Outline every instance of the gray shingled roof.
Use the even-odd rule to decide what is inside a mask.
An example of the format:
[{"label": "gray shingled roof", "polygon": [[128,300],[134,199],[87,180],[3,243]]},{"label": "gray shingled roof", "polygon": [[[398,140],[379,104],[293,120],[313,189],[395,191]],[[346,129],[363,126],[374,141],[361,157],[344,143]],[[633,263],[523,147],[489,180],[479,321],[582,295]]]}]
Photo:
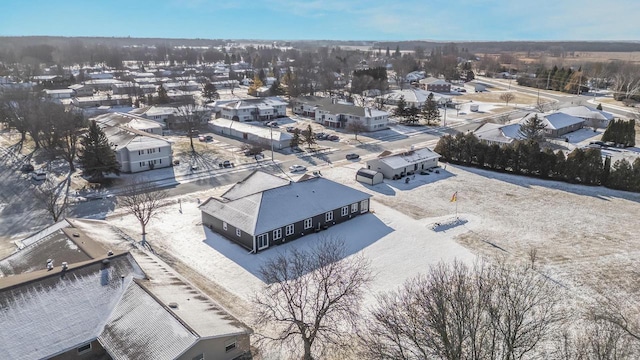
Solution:
[{"label": "gray shingled roof", "polygon": [[[297,222],[313,216],[370,198],[371,195],[321,177],[316,177],[300,182],[292,182],[286,185],[269,188],[265,190],[255,181],[255,188],[242,190],[247,196],[230,199],[220,199],[212,198],[201,206],[202,211],[230,224],[251,235],[257,235],[273,229]],[[273,177],[275,176],[264,173],[260,177]],[[247,187],[254,182],[248,181]],[[242,194],[239,192],[235,192],[231,195]]]}]

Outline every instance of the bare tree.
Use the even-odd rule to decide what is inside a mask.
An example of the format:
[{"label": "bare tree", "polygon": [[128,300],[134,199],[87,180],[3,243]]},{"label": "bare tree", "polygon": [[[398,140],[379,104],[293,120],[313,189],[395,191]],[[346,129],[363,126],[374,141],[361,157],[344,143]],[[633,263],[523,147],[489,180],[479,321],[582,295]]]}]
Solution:
[{"label": "bare tree", "polygon": [[206,123],[209,118],[209,112],[204,108],[200,106],[196,106],[191,104],[187,104],[177,108],[176,121],[176,125],[186,131],[189,136],[192,153],[196,153],[193,143],[193,130]]},{"label": "bare tree", "polygon": [[509,267],[503,264],[494,265],[479,264],[472,268],[460,263],[450,265],[440,264],[432,268],[427,275],[408,281],[399,291],[380,295],[370,317],[366,319],[362,340],[363,357],[383,359],[420,359],[427,358],[450,359],[501,359],[506,360],[519,359],[543,351],[547,342],[562,319],[557,288],[545,278],[526,267]]},{"label": "bare tree", "polygon": [[61,182],[56,184],[52,180],[48,179],[39,185],[35,193],[35,197],[52,217],[53,221],[56,222],[61,218],[66,211],[68,206],[70,179],[69,177]]},{"label": "bare tree", "polygon": [[513,101],[515,99],[515,95],[511,92],[505,92],[500,95],[499,99],[505,102],[506,106],[508,106],[509,102]]},{"label": "bare tree", "polygon": [[350,121],[347,125],[346,130],[354,134],[355,136],[355,140],[358,140],[357,137],[359,133],[365,132],[368,130],[366,125],[364,121],[360,119]]},{"label": "bare tree", "polygon": [[263,331],[268,328],[275,327],[270,334],[260,333],[261,341],[287,346],[295,353],[300,355],[306,360],[322,357],[328,347],[343,345],[347,334],[352,331],[359,314],[359,306],[365,285],[370,282],[371,278],[368,262],[361,256],[346,258],[346,249],[343,241],[331,238],[318,240],[316,247],[308,249],[293,248],[266,261],[260,268],[260,275],[266,284],[263,290],[254,297],[257,327]]},{"label": "bare tree", "polygon": [[118,196],[118,203],[127,209],[130,214],[134,215],[141,225],[142,235],[142,245],[146,244],[146,227],[150,220],[157,215],[164,201],[168,195],[167,191],[157,190],[155,187],[148,179],[142,178],[129,180],[125,185],[123,189],[122,195]]}]

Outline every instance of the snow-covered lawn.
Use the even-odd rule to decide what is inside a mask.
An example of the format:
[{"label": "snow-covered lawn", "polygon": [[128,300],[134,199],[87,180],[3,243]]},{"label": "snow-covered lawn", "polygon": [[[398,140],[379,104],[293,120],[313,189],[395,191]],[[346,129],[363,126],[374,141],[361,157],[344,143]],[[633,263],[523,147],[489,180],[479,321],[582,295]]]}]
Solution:
[{"label": "snow-covered lawn", "polygon": [[[470,262],[478,256],[494,258],[505,257],[511,261],[526,261],[530,249],[537,248],[539,269],[581,297],[611,291],[632,295],[640,290],[636,272],[640,264],[640,230],[635,225],[640,214],[640,194],[621,192],[599,187],[588,187],[503,174],[481,170],[449,166],[440,170],[440,174],[417,175],[406,184],[404,180],[390,181],[372,187],[355,182],[354,173],[362,164],[350,162],[347,166],[322,169],[322,176],[373,194],[372,212],[326,230],[265,251],[257,255],[248,254],[246,250],[203,227],[196,197],[204,201],[206,194],[195,194],[190,199],[182,198],[182,213],[177,203],[166,208],[160,217],[150,222],[148,238],[154,246],[162,248],[242,299],[247,300],[261,285],[257,270],[265,260],[288,248],[310,246],[321,237],[340,237],[347,243],[349,254],[361,254],[370,259],[375,276],[367,302],[372,300],[374,293],[392,289],[407,279],[427,270],[428,266],[442,260],[451,261],[455,258]],[[139,226],[131,216],[110,218],[111,222],[139,239]],[[461,221],[453,226],[447,226],[455,219],[456,210]],[[457,191],[458,202],[450,202],[451,196]]]}]

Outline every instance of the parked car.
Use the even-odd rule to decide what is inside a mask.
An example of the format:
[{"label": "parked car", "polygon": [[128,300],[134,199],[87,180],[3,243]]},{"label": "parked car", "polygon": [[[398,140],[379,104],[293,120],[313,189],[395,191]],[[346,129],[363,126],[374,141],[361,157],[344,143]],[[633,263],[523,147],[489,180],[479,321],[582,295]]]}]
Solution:
[{"label": "parked car", "polygon": [[205,137],[201,135],[201,136],[198,137],[199,141],[204,142],[205,141]]},{"label": "parked car", "polygon": [[346,159],[349,160],[359,159],[360,157],[359,155],[354,153],[351,153],[346,155]]},{"label": "parked car", "polygon": [[219,164],[220,169],[221,168],[229,168],[234,166],[235,165],[228,160],[226,160]]},{"label": "parked car", "polygon": [[32,179],[38,181],[46,180],[47,174],[46,172],[40,171],[36,171],[32,173]]},{"label": "parked car", "polygon": [[291,133],[295,132],[296,128],[292,126],[288,126],[287,128],[286,126],[286,131],[290,133]]},{"label": "parked car", "polygon": [[316,139],[322,140],[327,138],[328,135],[322,132],[318,133],[315,134]]},{"label": "parked car", "polygon": [[195,129],[191,129],[188,133],[187,136],[192,137],[199,137],[199,130]]},{"label": "parked car", "polygon": [[211,135],[207,135],[206,137],[205,135],[205,141],[209,142],[212,141],[213,141],[213,137]]},{"label": "parked car", "polygon": [[303,172],[307,170],[307,168],[305,166],[301,165],[293,165],[289,167],[289,170],[292,172]]},{"label": "parked car", "polygon": [[276,121],[272,121],[267,123],[266,122],[266,126],[274,127],[278,127],[278,122]]},{"label": "parked car", "polygon": [[330,135],[326,137],[327,140],[334,141],[338,141],[339,139],[340,138],[336,135]]},{"label": "parked car", "polygon": [[420,173],[422,175],[430,175],[430,171],[428,170],[421,170]]},{"label": "parked car", "polygon": [[31,172],[35,170],[34,169],[33,165],[29,164],[23,164],[20,169],[23,173]]}]

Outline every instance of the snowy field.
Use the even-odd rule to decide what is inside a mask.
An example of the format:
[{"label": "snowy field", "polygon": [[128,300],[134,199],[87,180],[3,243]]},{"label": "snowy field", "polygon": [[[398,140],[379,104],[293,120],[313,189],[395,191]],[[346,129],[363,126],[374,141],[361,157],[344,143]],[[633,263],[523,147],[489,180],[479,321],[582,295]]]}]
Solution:
[{"label": "snowy field", "polygon": [[[527,252],[537,248],[539,269],[571,291],[578,298],[592,297],[596,293],[638,294],[637,270],[640,264],[640,231],[635,225],[640,214],[640,195],[595,187],[587,187],[534,179],[473,169],[448,166],[437,174],[417,175],[407,183],[400,179],[369,187],[355,182],[354,173],[362,164],[354,163],[343,167],[321,169],[325,177],[373,194],[372,213],[284,245],[271,248],[257,255],[249,255],[246,250],[203,227],[196,199],[203,200],[210,194],[195,194],[190,198],[182,198],[182,213],[177,202],[165,208],[163,213],[148,226],[148,239],[156,247],[166,251],[242,300],[247,301],[262,283],[256,271],[265,260],[288,248],[309,246],[322,237],[340,237],[347,243],[349,254],[361,253],[371,261],[375,276],[366,302],[372,301],[374,293],[395,288],[405,280],[427,270],[428,266],[442,260],[447,262],[457,258],[471,263],[477,257],[506,258],[510,261],[527,261]],[[140,227],[132,216],[114,217],[108,220],[138,239]],[[445,225],[455,219],[456,209],[462,224],[450,227]],[[451,195],[458,191],[458,202],[450,203]]]}]

